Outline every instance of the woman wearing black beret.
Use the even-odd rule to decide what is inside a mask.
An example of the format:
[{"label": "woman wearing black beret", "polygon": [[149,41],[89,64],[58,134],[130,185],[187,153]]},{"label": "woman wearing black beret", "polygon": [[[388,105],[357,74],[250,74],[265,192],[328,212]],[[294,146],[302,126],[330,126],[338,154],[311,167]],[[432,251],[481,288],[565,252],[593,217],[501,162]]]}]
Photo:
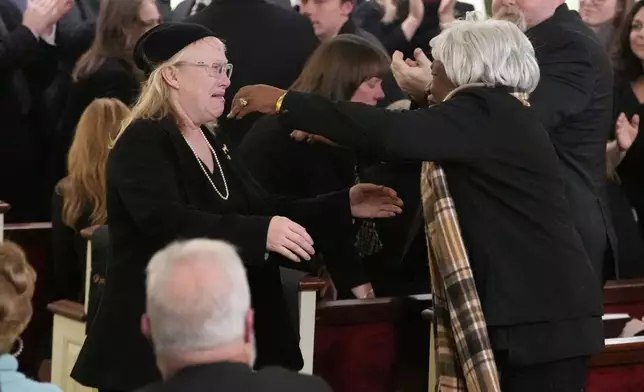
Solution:
[{"label": "woman wearing black beret", "polygon": [[[112,244],[112,257],[108,263],[104,295],[72,373],[73,377],[82,384],[103,390],[131,391],[161,377],[155,365],[153,348],[140,332],[140,320],[145,311],[145,267],[154,253],[177,239],[204,237],[226,240],[236,246],[247,268],[253,302],[258,358],[255,366],[278,365],[298,370],[303,366],[296,333],[291,324],[283,297],[278,266],[280,259],[309,260],[314,253],[314,244],[321,246],[351,232],[352,217],[388,217],[400,212],[402,203],[393,190],[370,184],[357,185],[350,189],[308,200],[288,201],[268,197],[228,150],[222,135],[213,132],[215,121],[223,113],[225,92],[230,83],[232,65],[227,62],[224,44],[203,26],[181,23],[165,23],[149,31],[137,42],[134,55],[137,66],[149,75],[131,115],[117,139],[108,161],[107,184],[109,227]],[[323,231],[322,227],[335,227],[332,233]]]}]

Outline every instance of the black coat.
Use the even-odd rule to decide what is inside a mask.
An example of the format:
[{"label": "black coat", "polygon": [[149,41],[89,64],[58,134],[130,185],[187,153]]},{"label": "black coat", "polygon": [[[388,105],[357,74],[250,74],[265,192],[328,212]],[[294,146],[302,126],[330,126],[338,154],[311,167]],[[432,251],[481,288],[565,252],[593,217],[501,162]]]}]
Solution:
[{"label": "black coat", "polygon": [[57,128],[55,144],[55,156],[52,168],[55,172],[52,180],[57,181],[66,175],[66,160],[67,154],[75,135],[76,126],[86,108],[97,98],[116,98],[128,106],[134,103],[140,90],[140,83],[137,79],[130,65],[124,61],[116,59],[107,59],[95,72],[80,79],[72,84],[65,101],[64,110],[61,115],[60,121]]},{"label": "black coat", "polygon": [[246,364],[223,362],[190,367],[182,370],[165,382],[153,384],[136,392],[229,392],[233,391],[246,392],[331,392],[331,389],[325,381],[316,376],[303,375],[277,368],[267,368],[254,373]]},{"label": "black coat", "polygon": [[[41,96],[43,92],[53,79],[56,69],[56,50],[34,36],[30,30],[23,26],[21,13],[11,0],[0,0],[0,18],[6,29],[8,34],[0,34],[0,116],[2,123],[0,127],[0,199],[11,204],[12,208],[6,217],[8,222],[23,222],[45,220],[49,206],[49,194],[46,185],[46,158],[49,151],[48,141],[54,128],[44,120],[44,107]],[[19,97],[24,97],[24,107]]]},{"label": "black coat", "polygon": [[[72,373],[73,377],[82,384],[103,389],[132,390],[156,380],[158,376],[151,347],[139,331],[140,319],[145,310],[145,267],[154,253],[175,240],[204,237],[226,240],[238,248],[247,268],[255,317],[258,355],[256,366],[279,365],[299,370],[302,365],[297,333],[293,328],[284,302],[278,266],[281,258],[266,251],[266,235],[271,218],[276,215],[287,216],[303,224],[317,243],[330,243],[351,230],[351,223],[348,192],[342,191],[315,199],[293,202],[268,198],[246,171],[224,153],[225,145],[206,131],[211,144],[218,154],[231,195],[226,202],[215,193],[192,152],[172,120],[167,119],[162,121],[140,120],[131,125],[117,142],[108,159],[107,178],[108,218],[113,257],[108,262],[103,298]],[[216,172],[211,178],[220,190],[224,188],[221,174]],[[328,226],[334,226],[334,232],[325,231]]]},{"label": "black coat", "polygon": [[[217,37],[223,40],[226,45],[228,59],[234,66],[230,87],[226,90],[226,114],[230,108],[230,101],[241,86],[256,84],[267,84],[286,89],[296,80],[304,66],[305,62],[318,45],[318,40],[309,21],[297,13],[275,5],[269,4],[262,0],[214,0],[211,4],[195,15],[185,21],[202,25],[213,31]],[[220,126],[235,147],[239,143],[258,117],[253,115],[241,120],[230,120],[224,117],[220,119]]]},{"label": "black coat", "polygon": [[541,72],[541,79],[537,88],[531,96],[530,101],[549,134],[562,165],[568,199],[571,206],[576,226],[598,277],[602,279],[604,259],[608,249],[617,249],[606,199],[606,166],[605,149],[612,123],[613,87],[613,76],[608,56],[595,34],[583,22],[577,12],[571,10],[564,4],[559,7],[551,18],[530,29],[527,33],[534,45]]},{"label": "black coat", "polygon": [[[603,347],[601,287],[594,274],[575,228],[565,192],[565,183],[555,151],[535,112],[507,93],[506,88],[470,88],[457,93],[451,100],[430,108],[404,112],[393,112],[349,102],[332,103],[318,96],[288,92],[282,104],[286,119],[293,128],[322,135],[342,145],[379,156],[384,160],[438,161],[443,167],[455,205],[486,321],[490,328],[513,328],[519,333],[511,335],[512,355],[518,355],[521,362],[545,361],[598,352]],[[565,343],[542,345],[539,336]],[[566,328],[571,321],[577,322],[577,328]]]}]

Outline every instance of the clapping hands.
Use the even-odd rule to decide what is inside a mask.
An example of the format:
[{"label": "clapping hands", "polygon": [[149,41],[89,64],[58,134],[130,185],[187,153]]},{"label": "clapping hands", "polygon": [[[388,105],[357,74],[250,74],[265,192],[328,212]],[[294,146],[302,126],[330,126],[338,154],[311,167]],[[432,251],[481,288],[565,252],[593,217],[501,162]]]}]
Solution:
[{"label": "clapping hands", "polygon": [[73,0],[28,0],[27,7],[23,16],[23,25],[29,29],[36,36],[40,36],[48,34],[56,23],[70,10],[73,5]]}]

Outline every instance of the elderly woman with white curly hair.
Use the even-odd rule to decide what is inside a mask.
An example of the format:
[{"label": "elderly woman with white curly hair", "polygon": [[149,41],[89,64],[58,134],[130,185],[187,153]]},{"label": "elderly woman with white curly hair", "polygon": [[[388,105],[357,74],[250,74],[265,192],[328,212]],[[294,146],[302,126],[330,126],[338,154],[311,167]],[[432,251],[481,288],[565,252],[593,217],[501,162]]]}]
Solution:
[{"label": "elderly woman with white curly hair", "polygon": [[527,100],[539,81],[539,69],[531,43],[515,25],[505,21],[456,21],[430,42],[433,56],[431,92],[437,104],[428,108],[397,113],[350,102],[333,102],[314,95],[285,91],[269,86],[247,86],[237,93],[229,117],[242,117],[253,110],[265,113],[281,112],[292,128],[326,137],[339,144],[385,160],[424,161],[422,180],[423,203],[433,284],[439,391],[583,391],[589,357],[603,349],[602,293],[573,222],[558,159],[547,134]]}]

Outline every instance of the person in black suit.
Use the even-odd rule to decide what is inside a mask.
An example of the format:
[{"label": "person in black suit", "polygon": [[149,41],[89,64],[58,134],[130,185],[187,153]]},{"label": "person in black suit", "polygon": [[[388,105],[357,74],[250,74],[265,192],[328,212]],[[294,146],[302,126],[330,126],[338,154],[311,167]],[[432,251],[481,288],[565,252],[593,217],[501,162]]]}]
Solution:
[{"label": "person in black suit", "polygon": [[146,302],[146,313],[142,318],[142,332],[154,345],[157,365],[164,379],[143,388],[138,392],[226,392],[233,391],[256,392],[283,391],[332,392],[329,387],[320,377],[303,375],[277,367],[267,367],[253,373],[252,368],[255,357],[253,317],[249,287],[243,264],[234,247],[224,241],[197,239],[172,244],[155,254],[147,265]]},{"label": "person in black suit", "polygon": [[51,127],[42,119],[44,110],[41,95],[54,78],[56,51],[53,46],[55,35],[55,24],[71,7],[71,0],[41,1],[30,1],[23,15],[12,0],[0,0],[0,116],[2,123],[0,127],[0,199],[11,204],[11,210],[6,216],[7,222],[24,222],[45,220],[48,202],[46,200],[46,160]]},{"label": "person in black suit", "polygon": [[[211,4],[198,13],[186,19],[186,22],[199,24],[209,29],[226,43],[228,57],[235,66],[235,77],[226,93],[226,112],[229,108],[229,101],[240,87],[248,84],[265,83],[285,88],[289,87],[296,79],[303,68],[306,61],[319,43],[308,21],[293,11],[268,3],[263,0],[213,0]],[[251,116],[243,121],[232,122],[224,118],[220,120],[220,128],[227,136],[231,142],[230,149],[236,147],[258,117]]]},{"label": "person in black suit", "polygon": [[256,319],[258,357],[256,367],[279,365],[295,370],[302,368],[297,335],[292,325],[284,302],[278,266],[280,262],[309,260],[315,252],[313,244],[330,246],[351,230],[352,218],[389,217],[401,212],[401,202],[391,189],[370,184],[362,184],[314,199],[295,201],[270,198],[231,154],[224,136],[205,125],[213,123],[224,111],[224,93],[229,85],[232,68],[226,57],[224,44],[208,29],[200,25],[175,22],[160,25],[142,36],[134,49],[136,65],[149,76],[138,102],[116,141],[108,159],[107,172],[107,211],[113,258],[108,263],[103,298],[72,373],[81,384],[97,388],[130,391],[159,378],[154,362],[152,348],[140,333],[139,326],[145,303],[144,268],[152,254],[174,240],[204,237],[226,240],[237,247],[247,267]]},{"label": "person in black suit", "polygon": [[567,186],[567,197],[572,209],[576,225],[591,263],[599,279],[604,282],[604,259],[612,261],[605,266],[612,269],[616,242],[606,199],[606,144],[613,121],[612,115],[613,99],[613,75],[608,55],[594,32],[584,24],[577,12],[569,10],[563,0],[526,0],[519,2],[508,0],[497,0],[493,5],[495,17],[513,20],[527,29],[526,33],[533,43],[540,66],[541,74],[540,84],[532,96],[531,102],[550,136],[560,159]]},{"label": "person in black suit", "polygon": [[[478,22],[457,22],[432,41],[433,68],[434,78],[430,87],[434,99],[440,103],[429,108],[410,111],[392,112],[353,102],[333,102],[316,95],[282,90],[269,86],[247,86],[238,92],[229,116],[236,119],[255,109],[264,113],[282,112],[285,123],[296,129],[326,137],[338,144],[387,161],[435,161],[443,168],[456,211],[468,257],[504,392],[529,391],[578,392],[584,388],[589,357],[603,350],[602,292],[576,230],[565,190],[566,185],[555,150],[536,113],[526,100],[539,83],[539,70],[532,45],[515,25],[505,21],[489,20]],[[429,232],[430,239],[441,234]]]}]

